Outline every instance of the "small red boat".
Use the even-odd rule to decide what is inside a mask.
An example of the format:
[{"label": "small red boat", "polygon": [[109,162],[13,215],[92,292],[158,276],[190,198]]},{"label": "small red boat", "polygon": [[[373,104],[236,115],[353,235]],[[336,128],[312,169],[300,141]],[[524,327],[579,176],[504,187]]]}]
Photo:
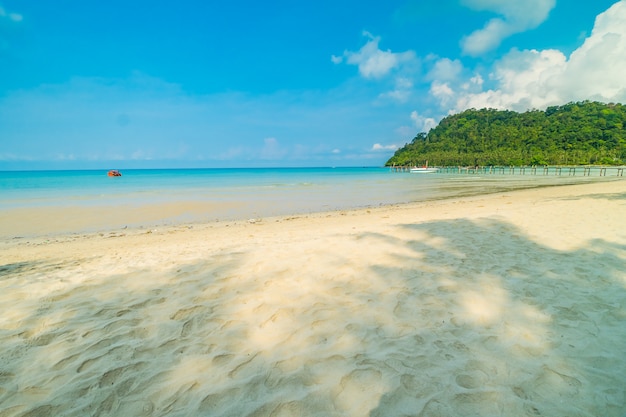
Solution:
[{"label": "small red boat", "polygon": [[123,175],[117,170],[111,170],[106,174],[110,177],[120,177]]}]

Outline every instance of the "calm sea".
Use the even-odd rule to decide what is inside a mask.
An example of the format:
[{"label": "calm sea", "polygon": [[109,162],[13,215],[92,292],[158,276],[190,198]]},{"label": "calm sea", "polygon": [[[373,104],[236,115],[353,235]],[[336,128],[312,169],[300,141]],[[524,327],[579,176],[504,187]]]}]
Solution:
[{"label": "calm sea", "polygon": [[598,177],[569,176],[416,174],[393,172],[386,168],[239,168],[235,169],[177,169],[123,170],[123,177],[108,177],[104,170],[58,171],[0,171],[0,211],[27,208],[105,206],[109,207],[148,206],[177,203],[202,203],[207,212],[182,216],[174,221],[188,222],[211,220],[230,220],[358,208],[438,199],[554,184],[577,183],[598,180]]}]

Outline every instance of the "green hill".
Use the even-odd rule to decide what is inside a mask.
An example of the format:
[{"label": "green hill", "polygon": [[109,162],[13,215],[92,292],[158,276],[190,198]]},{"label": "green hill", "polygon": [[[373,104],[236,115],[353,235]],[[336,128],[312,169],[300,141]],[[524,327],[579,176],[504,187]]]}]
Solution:
[{"label": "green hill", "polygon": [[395,152],[394,156],[387,161],[386,166],[422,164],[426,161],[431,165],[445,166],[532,165],[584,165],[588,164],[609,165],[626,164],[626,105],[585,101],[550,107],[544,111],[534,110],[521,113],[491,109],[476,110],[472,109],[444,118],[439,125],[428,133],[420,133],[409,143]]}]

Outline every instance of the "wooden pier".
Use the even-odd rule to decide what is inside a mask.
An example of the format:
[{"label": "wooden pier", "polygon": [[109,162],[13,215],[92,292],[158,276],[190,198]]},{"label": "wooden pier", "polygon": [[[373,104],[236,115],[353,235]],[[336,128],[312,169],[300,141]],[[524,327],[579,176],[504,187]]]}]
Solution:
[{"label": "wooden pier", "polygon": [[[575,176],[579,175],[586,176],[614,176],[623,177],[626,167],[622,166],[523,166],[477,166],[473,167],[455,166],[446,166],[444,167],[432,167],[437,169],[436,173],[443,174],[481,174],[504,175],[534,175]],[[389,169],[394,172],[410,172],[411,166],[393,166]]]}]

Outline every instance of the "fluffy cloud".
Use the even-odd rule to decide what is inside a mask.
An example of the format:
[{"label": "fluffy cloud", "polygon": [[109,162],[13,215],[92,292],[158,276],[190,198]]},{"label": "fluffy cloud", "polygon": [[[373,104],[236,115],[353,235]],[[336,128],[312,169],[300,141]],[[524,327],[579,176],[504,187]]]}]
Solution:
[{"label": "fluffy cloud", "polygon": [[556,4],[556,0],[537,0],[515,1],[489,0],[462,0],[465,5],[475,10],[488,11],[494,12],[502,16],[488,21],[483,28],[475,31],[462,39],[461,46],[465,54],[476,56],[494,49],[500,45],[501,41],[507,37],[536,27],[546,20],[550,12]]},{"label": "fluffy cloud", "polygon": [[443,58],[437,60],[432,68],[427,75],[427,79],[443,81],[455,80],[461,75],[463,71],[463,67],[462,63],[458,60],[451,60],[447,58]]},{"label": "fluffy cloud", "polygon": [[385,93],[380,94],[379,98],[386,98],[402,103],[406,102],[410,97],[413,86],[413,82],[411,79],[403,77],[397,77],[395,81],[394,89]]},{"label": "fluffy cloud", "polygon": [[577,98],[605,99],[611,101],[626,101],[626,78],[623,71],[626,67],[626,1],[620,1],[596,18],[594,28],[591,35],[580,48],[572,53],[563,73],[563,81],[561,88],[565,90],[572,90],[577,94]]},{"label": "fluffy cloud", "polygon": [[357,52],[348,51],[344,51],[343,56],[332,56],[331,61],[337,64],[343,62],[345,57],[346,64],[357,65],[359,69],[359,73],[364,77],[370,79],[382,78],[398,67],[403,63],[415,60],[415,54],[412,50],[400,53],[394,53],[389,50],[385,51],[379,49],[380,37],[375,37],[368,32],[363,32],[364,36],[368,37],[369,41]]},{"label": "fluffy cloud", "polygon": [[558,50],[513,50],[496,63],[488,77],[492,89],[483,90],[483,78],[478,74],[466,80],[461,76],[456,79],[448,77],[433,77],[430,94],[437,99],[442,107],[454,111],[459,111],[469,108],[488,108],[511,109],[521,111],[587,99],[609,102],[626,102],[626,78],[622,75],[626,64],[626,1],[620,1],[597,17],[591,34],[578,49],[568,57]]},{"label": "fluffy cloud", "polygon": [[381,145],[380,143],[376,143],[372,146],[371,150],[374,151],[394,151],[398,149],[398,146],[396,145]]},{"label": "fluffy cloud", "polygon": [[491,80],[496,82],[497,88],[479,92],[465,91],[461,89],[449,94],[455,98],[448,101],[456,100],[455,110],[470,108],[482,108],[486,107],[503,109],[507,108],[522,111],[532,108],[542,108],[552,104],[561,104],[570,92],[564,91],[557,85],[563,82],[563,73],[567,63],[566,57],[559,51],[555,50],[538,51],[534,50],[524,51],[513,50],[495,65],[494,70],[490,75]]},{"label": "fluffy cloud", "polygon": [[413,111],[410,116],[411,119],[414,123],[416,128],[421,132],[429,132],[433,128],[437,126],[437,121],[433,118],[426,117],[419,115],[417,111]]}]

